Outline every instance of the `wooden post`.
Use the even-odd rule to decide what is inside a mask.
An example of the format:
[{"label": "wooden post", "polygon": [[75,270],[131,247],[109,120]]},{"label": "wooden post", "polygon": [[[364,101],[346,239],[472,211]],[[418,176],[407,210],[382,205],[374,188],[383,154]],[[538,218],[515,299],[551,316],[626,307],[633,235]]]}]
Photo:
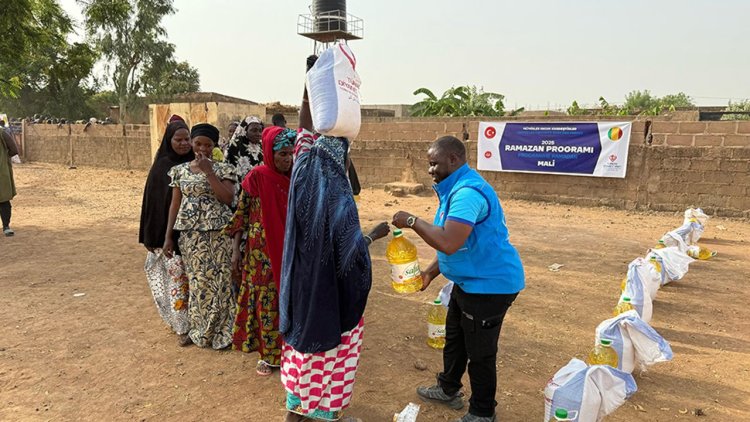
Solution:
[{"label": "wooden post", "polygon": [[26,136],[25,138],[26,130],[26,120],[25,118],[21,120],[21,155],[24,160],[26,159]]},{"label": "wooden post", "polygon": [[71,124],[69,122],[67,126],[68,130],[69,152],[69,169],[75,169],[76,167],[74,163],[74,150],[72,132]]}]

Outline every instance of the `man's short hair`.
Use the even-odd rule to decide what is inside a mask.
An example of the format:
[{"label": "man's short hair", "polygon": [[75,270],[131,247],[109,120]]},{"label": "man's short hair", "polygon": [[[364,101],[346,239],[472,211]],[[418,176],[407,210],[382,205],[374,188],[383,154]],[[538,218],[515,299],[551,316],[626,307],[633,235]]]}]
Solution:
[{"label": "man's short hair", "polygon": [[463,143],[457,138],[453,136],[443,136],[435,141],[432,145],[432,147],[442,151],[449,154],[455,154],[463,160],[466,160],[466,149]]},{"label": "man's short hair", "polygon": [[272,124],[276,126],[277,125],[281,124],[286,123],[286,120],[283,114],[279,113],[277,113],[272,116]]}]

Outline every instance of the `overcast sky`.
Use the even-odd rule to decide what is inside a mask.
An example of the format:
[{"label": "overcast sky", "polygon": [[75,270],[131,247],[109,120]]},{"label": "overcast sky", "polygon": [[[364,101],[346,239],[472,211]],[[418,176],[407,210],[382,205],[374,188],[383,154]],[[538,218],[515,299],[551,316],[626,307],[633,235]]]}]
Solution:
[{"label": "overcast sky", "polygon": [[[443,0],[349,0],[348,12],[365,20],[365,39],[350,44],[357,56],[364,104],[411,103],[419,100],[411,93],[421,86],[439,93],[456,85],[475,85],[506,95],[506,106],[532,109],[565,108],[575,99],[582,104],[594,104],[601,95],[612,103],[621,103],[629,91],[647,89],[658,96],[684,91],[699,105],[725,105],[728,100],[750,99],[750,23],[750,1],[746,0],[483,0],[453,1]],[[280,101],[287,104],[297,104],[301,95],[305,57],[312,52],[313,43],[297,34],[297,16],[308,12],[309,1],[293,0],[175,0],[177,13],[163,21],[180,60],[186,60],[200,71],[201,89],[261,102]],[[81,15],[76,0],[60,0],[64,8],[80,23]]]}]

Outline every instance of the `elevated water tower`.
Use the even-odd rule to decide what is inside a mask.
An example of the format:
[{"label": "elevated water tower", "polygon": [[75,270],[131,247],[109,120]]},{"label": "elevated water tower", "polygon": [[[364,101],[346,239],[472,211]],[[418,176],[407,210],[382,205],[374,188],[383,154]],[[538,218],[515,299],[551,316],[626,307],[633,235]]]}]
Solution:
[{"label": "elevated water tower", "polygon": [[362,19],[347,13],[346,0],[313,0],[310,14],[303,14],[298,16],[298,34],[314,40],[314,52],[317,54],[336,42],[345,42],[362,39],[364,34],[364,24]]}]

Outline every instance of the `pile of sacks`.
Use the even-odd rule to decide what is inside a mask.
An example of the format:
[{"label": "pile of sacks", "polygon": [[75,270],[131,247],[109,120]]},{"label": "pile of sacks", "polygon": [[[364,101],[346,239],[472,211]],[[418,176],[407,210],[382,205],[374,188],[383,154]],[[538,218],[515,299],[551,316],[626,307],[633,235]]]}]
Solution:
[{"label": "pile of sacks", "polygon": [[653,310],[653,302],[660,288],[672,282],[683,278],[694,258],[709,259],[716,254],[696,244],[704,231],[708,216],[700,209],[691,208],[685,211],[683,225],[665,234],[655,248],[649,250],[645,257],[636,258],[629,265],[620,300],[628,297],[634,309],[601,322],[595,331],[595,344],[599,344],[600,338],[609,339],[618,356],[617,368],[606,365],[590,365],[578,359],[573,359],[550,379],[545,389],[545,422],[555,419],[556,409],[566,409],[567,417],[557,419],[582,422],[599,421],[605,416],[613,412],[638,390],[632,374],[636,367],[643,371],[655,363],[669,361],[674,357],[669,343],[650,326]]}]

